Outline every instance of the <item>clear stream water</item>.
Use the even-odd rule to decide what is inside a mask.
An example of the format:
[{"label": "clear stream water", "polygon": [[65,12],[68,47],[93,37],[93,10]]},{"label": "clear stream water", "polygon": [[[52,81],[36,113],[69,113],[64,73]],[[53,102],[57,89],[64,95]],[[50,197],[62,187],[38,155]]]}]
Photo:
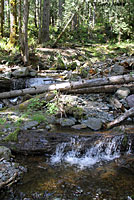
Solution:
[{"label": "clear stream water", "polygon": [[38,200],[48,199],[53,200],[117,200],[129,200],[134,199],[134,173],[133,166],[130,168],[126,167],[126,165],[119,165],[127,159],[133,160],[133,156],[131,148],[131,141],[128,141],[129,145],[128,146],[125,154],[121,156],[121,142],[123,139],[122,135],[115,137],[109,137],[102,140],[96,142],[92,144],[90,148],[84,148],[86,138],[82,138],[80,139],[76,137],[70,139],[70,142],[58,144],[55,153],[49,157],[43,156],[32,156],[28,157],[20,156],[17,157],[17,161],[28,169],[27,173],[24,174],[23,179],[19,183],[14,186],[10,192],[3,192],[0,196],[2,200],[29,200],[33,199]]}]

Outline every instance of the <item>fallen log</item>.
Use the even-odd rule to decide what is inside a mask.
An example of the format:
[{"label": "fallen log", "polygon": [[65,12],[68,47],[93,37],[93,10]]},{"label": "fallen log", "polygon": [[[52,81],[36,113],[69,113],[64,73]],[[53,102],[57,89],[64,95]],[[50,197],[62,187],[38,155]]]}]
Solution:
[{"label": "fallen log", "polygon": [[23,89],[19,90],[12,90],[14,91],[0,93],[0,98],[7,98],[19,96],[23,96],[27,94],[39,94],[43,93],[47,91],[57,90],[62,91],[68,91],[71,93],[91,93],[110,92],[114,92],[114,91],[122,86],[129,87],[133,92],[134,82],[134,75],[121,75],[117,76],[113,76],[109,77],[99,78],[88,80],[82,80],[74,82],[65,82],[54,84],[47,85],[37,86],[30,88]]},{"label": "fallen log", "polygon": [[110,85],[99,86],[93,87],[84,88],[76,89],[78,88],[69,90],[68,89],[67,93],[72,94],[74,93],[81,94],[98,93],[111,93],[116,92],[116,90],[122,87],[126,87],[130,89],[131,92],[134,92],[134,82],[129,84]]},{"label": "fallen log", "polygon": [[133,115],[134,115],[134,107],[131,108],[117,118],[113,121],[106,124],[105,127],[106,128],[108,129],[111,128],[116,125],[122,122],[127,118]]}]

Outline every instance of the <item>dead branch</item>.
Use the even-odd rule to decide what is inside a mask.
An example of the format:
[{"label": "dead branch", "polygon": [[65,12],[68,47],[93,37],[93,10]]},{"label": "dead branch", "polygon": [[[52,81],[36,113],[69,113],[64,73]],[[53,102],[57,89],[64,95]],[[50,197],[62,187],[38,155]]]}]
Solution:
[{"label": "dead branch", "polygon": [[131,108],[125,112],[125,113],[121,115],[113,121],[109,123],[106,124],[106,128],[108,129],[113,127],[113,126],[118,124],[122,122],[127,118],[133,115],[134,115],[134,107]]}]

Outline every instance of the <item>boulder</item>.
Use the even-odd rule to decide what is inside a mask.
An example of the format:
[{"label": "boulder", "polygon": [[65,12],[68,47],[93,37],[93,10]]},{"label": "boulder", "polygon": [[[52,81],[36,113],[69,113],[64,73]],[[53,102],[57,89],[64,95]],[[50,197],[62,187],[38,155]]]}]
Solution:
[{"label": "boulder", "polygon": [[17,78],[24,77],[28,76],[29,74],[29,69],[26,67],[19,67],[21,68],[17,69],[13,72],[12,73],[13,76]]},{"label": "boulder", "polygon": [[102,125],[102,121],[98,118],[90,117],[86,120],[82,120],[82,124],[84,124],[91,129],[96,131],[101,129]]}]

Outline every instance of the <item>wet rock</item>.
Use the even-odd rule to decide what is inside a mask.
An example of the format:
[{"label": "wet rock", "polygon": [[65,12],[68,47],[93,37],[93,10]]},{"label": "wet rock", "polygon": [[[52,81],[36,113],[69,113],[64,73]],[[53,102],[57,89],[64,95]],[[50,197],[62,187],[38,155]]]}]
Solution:
[{"label": "wet rock", "polygon": [[98,118],[90,117],[86,120],[82,120],[82,123],[85,124],[85,125],[93,130],[100,130],[102,126],[102,121]]},{"label": "wet rock", "polygon": [[16,70],[13,72],[12,73],[13,76],[17,78],[24,77],[28,76],[29,74],[29,69],[26,67],[20,67],[20,68]]},{"label": "wet rock", "polygon": [[76,120],[75,118],[67,118],[69,119],[65,118],[61,118],[57,120],[57,124],[58,123],[62,126],[69,126],[69,127],[75,124]]},{"label": "wet rock", "polygon": [[134,107],[134,93],[133,95],[129,95],[126,99],[127,102],[129,107],[131,108]]},{"label": "wet rock", "polygon": [[78,130],[84,129],[88,127],[87,126],[86,124],[78,124],[71,127],[72,128]]},{"label": "wet rock", "polygon": [[118,89],[115,94],[119,99],[125,98],[130,94],[130,90],[129,89],[125,87],[122,87]]},{"label": "wet rock", "polygon": [[9,160],[11,156],[11,150],[8,148],[4,146],[0,146],[0,158],[5,158],[3,159]]}]

